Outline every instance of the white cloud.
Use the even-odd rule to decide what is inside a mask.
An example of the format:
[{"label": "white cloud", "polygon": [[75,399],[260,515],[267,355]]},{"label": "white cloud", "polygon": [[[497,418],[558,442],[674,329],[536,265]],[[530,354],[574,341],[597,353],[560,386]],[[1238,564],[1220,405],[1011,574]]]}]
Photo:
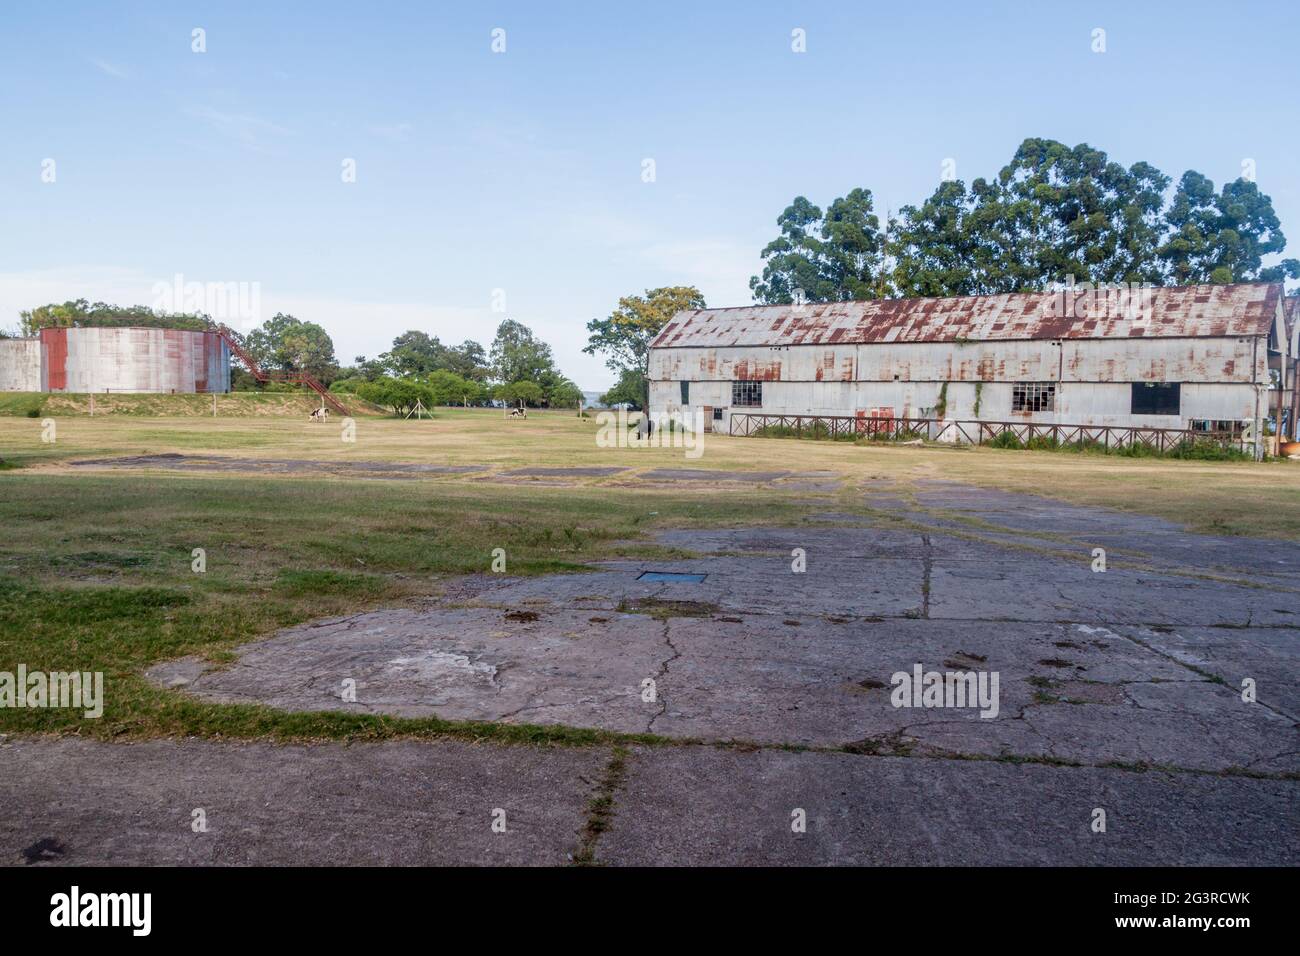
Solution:
[{"label": "white cloud", "polygon": [[117,78],[126,78],[127,74],[124,69],[108,61],[98,58],[91,58],[89,62],[105,74]]},{"label": "white cloud", "polygon": [[230,113],[217,110],[210,107],[203,106],[186,108],[185,113],[190,116],[206,122],[215,130],[252,148],[259,149],[265,146],[267,137],[281,137],[293,134],[290,129],[255,115]]},{"label": "white cloud", "polygon": [[405,122],[373,125],[368,128],[370,134],[394,141],[405,141],[414,130],[413,124]]},{"label": "white cloud", "polygon": [[[751,276],[761,271],[761,261],[753,241],[743,242],[731,237],[712,235],[683,236],[677,231],[670,235],[663,230],[599,210],[583,210],[558,220],[567,224],[567,235],[576,240],[591,242],[611,250],[618,259],[647,273],[647,284],[688,284],[697,286],[711,305],[725,306],[749,304],[752,297],[748,283]],[[647,270],[659,275],[657,280]]]},{"label": "white cloud", "polygon": [[752,245],[742,245],[729,239],[713,238],[700,238],[650,243],[637,250],[637,257],[650,266],[668,273],[682,276],[682,283],[695,285],[704,293],[706,301],[719,306],[748,305],[752,297],[748,284],[750,277],[758,272],[761,265]]}]

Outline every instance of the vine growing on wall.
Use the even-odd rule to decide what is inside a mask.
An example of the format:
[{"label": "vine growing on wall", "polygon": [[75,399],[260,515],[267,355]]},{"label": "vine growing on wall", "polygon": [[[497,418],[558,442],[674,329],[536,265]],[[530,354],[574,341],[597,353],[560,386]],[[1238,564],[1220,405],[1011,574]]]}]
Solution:
[{"label": "vine growing on wall", "polygon": [[975,384],[975,399],[973,407],[973,414],[977,419],[980,413],[983,383],[984,382],[978,380]]},{"label": "vine growing on wall", "polygon": [[935,407],[936,417],[941,419],[946,417],[947,405],[947,395],[948,383],[944,382],[940,388],[938,401]]}]

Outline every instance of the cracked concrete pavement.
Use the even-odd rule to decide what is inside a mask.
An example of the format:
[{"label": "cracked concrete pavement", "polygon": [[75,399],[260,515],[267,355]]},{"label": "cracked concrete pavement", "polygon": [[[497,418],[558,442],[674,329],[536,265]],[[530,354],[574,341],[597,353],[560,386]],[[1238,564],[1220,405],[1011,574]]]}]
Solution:
[{"label": "cracked concrete pavement", "polygon": [[[332,710],[593,728],[665,738],[666,745],[635,748],[595,859],[607,863],[1295,863],[1300,765],[1297,618],[1300,546],[1285,542],[1192,535],[1157,519],[932,481],[909,495],[883,484],[867,499],[874,516],[820,514],[798,527],[663,531],[659,543],[695,554],[679,561],[608,561],[591,573],[525,579],[491,576],[460,581],[427,605],[314,622],[242,647],[227,667],[183,658],[151,668],[151,679],[208,701],[264,703],[289,710]],[[458,776],[526,753],[581,782],[577,789],[532,792],[573,812],[525,852],[531,862],[555,862],[559,844],[572,848],[609,752],[411,743],[391,751],[415,776],[392,782],[399,810],[425,772],[480,803],[492,797]],[[894,707],[891,675],[926,670],[998,675],[997,716],[973,707]],[[323,764],[377,748],[266,748],[247,758],[249,744],[153,743],[195,763],[249,760],[247,766]],[[88,827],[73,808],[56,808],[2,834],[7,853],[33,834]],[[136,748],[89,745],[87,761],[136,760]],[[703,574],[700,583],[639,580],[645,571]],[[469,837],[435,860],[481,861]],[[1113,820],[1105,835],[1090,832],[1091,813],[1100,806]],[[809,830],[792,839],[790,812],[806,808]],[[1097,547],[1108,549],[1107,571],[1091,569]],[[182,850],[168,838],[157,852],[170,861]],[[803,574],[791,570],[796,548],[807,558]],[[1241,698],[1246,679],[1255,681],[1256,702]],[[370,804],[381,814],[387,798],[380,786]],[[353,682],[357,700],[343,700],[344,681]],[[281,789],[285,814],[299,799]]]}]

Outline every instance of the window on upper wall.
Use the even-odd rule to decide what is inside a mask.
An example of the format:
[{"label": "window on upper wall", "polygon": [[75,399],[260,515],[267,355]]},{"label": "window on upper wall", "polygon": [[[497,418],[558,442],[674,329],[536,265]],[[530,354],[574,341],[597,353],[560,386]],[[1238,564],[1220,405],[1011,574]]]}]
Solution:
[{"label": "window on upper wall", "polygon": [[732,405],[743,407],[762,407],[762,381],[738,381],[732,383]]},{"label": "window on upper wall", "polygon": [[1012,400],[1012,411],[1025,411],[1030,412],[1053,411],[1056,391],[1056,383],[1013,383]]},{"label": "window on upper wall", "polygon": [[1180,396],[1180,383],[1132,383],[1131,415],[1179,415],[1181,407]]},{"label": "window on upper wall", "polygon": [[681,404],[684,406],[689,404],[689,381],[680,381],[680,394]]}]

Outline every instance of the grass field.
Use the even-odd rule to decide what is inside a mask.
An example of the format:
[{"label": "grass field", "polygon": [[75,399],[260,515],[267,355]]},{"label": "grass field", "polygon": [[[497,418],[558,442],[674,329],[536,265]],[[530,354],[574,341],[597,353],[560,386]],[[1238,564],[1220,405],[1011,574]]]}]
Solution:
[{"label": "grass field", "polygon": [[[660,467],[683,467],[729,471],[830,471],[845,478],[850,487],[868,487],[872,480],[887,479],[905,486],[922,479],[954,480],[1164,517],[1195,531],[1300,539],[1300,462],[1204,462],[959,447],[858,446],[842,443],[706,435],[703,455],[688,461],[680,448],[599,448],[596,444],[597,423],[562,412],[535,413],[524,421],[504,419],[500,411],[481,409],[440,409],[433,420],[407,421],[379,417],[358,419],[354,443],[342,442],[337,419],[321,426],[296,417],[170,418],[56,416],[57,442],[42,443],[40,419],[0,418],[0,457],[11,463],[64,473],[60,464],[70,459],[165,452],[204,453],[346,461],[381,461],[488,466],[496,471],[525,466],[579,466],[624,465],[639,471]],[[625,474],[582,484],[618,486],[633,484]],[[711,494],[710,489],[683,485],[680,494]]]},{"label": "grass field", "polygon": [[[869,512],[874,488],[906,493],[921,480],[946,479],[1158,515],[1203,532],[1300,537],[1300,472],[1295,463],[1204,463],[981,449],[852,446],[840,443],[706,436],[703,457],[687,461],[682,450],[597,448],[595,422],[556,412],[507,421],[498,410],[440,410],[433,421],[358,420],[355,443],[344,443],[336,420],[324,426],[289,417],[228,418],[56,417],[56,442],[43,443],[41,419],[0,417],[0,669],[102,670],[112,690],[100,721],[65,710],[0,709],[0,731],[57,732],[111,737],[174,734],[288,738],[458,735],[581,743],[606,736],[596,731],[456,724],[347,714],[287,714],[259,707],[210,705],[151,685],[139,675],[152,662],[191,653],[225,661],[236,644],[301,621],[426,598],[448,575],[488,571],[493,548],[506,548],[511,574],[575,571],[602,557],[661,554],[645,534],[664,527],[795,523],[812,511]],[[374,460],[488,466],[485,474],[400,481],[144,471],[90,471],[69,465],[75,459],[160,452],[351,461]],[[814,491],[778,484],[645,484],[635,474],[657,466],[735,471],[831,471],[843,479],[837,491]],[[627,465],[634,471],[557,486],[525,479],[498,479],[504,469],[525,466]],[[206,550],[207,572],[190,570],[195,547]]]},{"label": "grass field", "polygon": [[[95,416],[178,417],[213,417],[214,395],[208,394],[96,394],[93,403]],[[300,392],[272,392],[250,391],[215,395],[216,417],[304,417],[321,404],[319,398]],[[89,416],[91,412],[91,396],[85,394],[61,393],[0,392],[0,416],[40,417]],[[349,396],[342,396],[353,413],[359,415],[381,414],[382,410]]]}]

